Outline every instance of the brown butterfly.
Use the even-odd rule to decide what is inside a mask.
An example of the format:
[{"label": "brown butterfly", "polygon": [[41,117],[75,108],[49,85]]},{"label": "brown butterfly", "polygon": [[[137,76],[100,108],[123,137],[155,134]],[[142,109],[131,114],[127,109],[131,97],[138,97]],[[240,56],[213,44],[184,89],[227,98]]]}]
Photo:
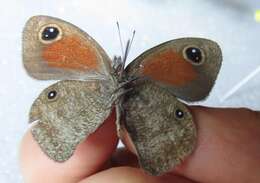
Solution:
[{"label": "brown butterfly", "polygon": [[31,108],[30,115],[30,122],[36,122],[32,129],[33,136],[45,153],[52,159],[59,162],[64,162],[72,156],[76,146],[98,128],[110,114],[112,109],[116,108],[118,131],[127,130],[136,149],[141,167],[152,175],[161,175],[182,162],[194,149],[196,142],[196,128],[189,110],[177,98],[186,101],[198,101],[207,97],[214,84],[221,65],[222,57],[220,48],[215,42],[200,38],[185,38],[168,41],[148,50],[139,56],[124,69],[125,59],[116,58],[112,61],[99,44],[86,33],[69,23],[59,19],[47,16],[35,16],[28,21],[23,31],[23,64],[31,77],[41,80],[62,80],[45,89],[35,101]]}]

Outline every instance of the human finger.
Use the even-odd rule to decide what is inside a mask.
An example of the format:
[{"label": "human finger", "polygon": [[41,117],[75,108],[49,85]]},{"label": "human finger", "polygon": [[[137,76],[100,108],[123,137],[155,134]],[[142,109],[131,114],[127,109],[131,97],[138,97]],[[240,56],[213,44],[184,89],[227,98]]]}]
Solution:
[{"label": "human finger", "polygon": [[109,160],[113,152],[116,148],[118,140],[116,132],[115,121],[115,114],[113,113],[96,132],[92,134],[85,140],[80,144],[77,147],[74,154],[70,159],[63,163],[58,163],[48,158],[41,150],[39,146],[33,138],[30,130],[26,133],[22,140],[20,148],[20,164],[23,176],[26,183],[36,183],[47,182],[60,183],[58,182],[67,183],[72,183],[77,182],[90,175],[100,170],[105,163]]},{"label": "human finger", "polygon": [[142,170],[141,169],[127,166],[120,166],[122,167],[117,167],[108,169],[97,173],[81,181],[80,183],[112,183],[116,182],[121,183],[194,183],[194,182],[185,178],[175,175],[172,174],[166,175],[159,177],[152,176],[147,174]]}]

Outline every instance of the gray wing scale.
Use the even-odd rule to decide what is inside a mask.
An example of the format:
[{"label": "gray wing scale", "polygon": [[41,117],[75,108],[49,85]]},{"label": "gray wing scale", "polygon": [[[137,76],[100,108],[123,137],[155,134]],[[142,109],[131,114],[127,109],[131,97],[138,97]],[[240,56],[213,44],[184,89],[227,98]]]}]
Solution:
[{"label": "gray wing scale", "polygon": [[[133,92],[129,93],[125,98],[124,104],[125,112],[125,126],[135,146],[141,167],[149,173],[153,175],[160,175],[170,170],[182,162],[183,159],[191,153],[195,145],[196,135],[196,131],[191,114],[187,108],[180,102],[167,90],[151,82],[146,81],[143,83],[135,85]],[[183,115],[180,119],[176,115],[176,111],[183,111]]]},{"label": "gray wing scale", "polygon": [[[32,131],[33,136],[40,146],[43,151],[52,159],[59,162],[65,161],[71,157],[77,145],[97,129],[105,120],[109,116],[111,109],[107,105],[107,101],[109,100],[111,92],[108,84],[103,81],[78,81],[67,80],[61,81],[45,89],[36,100],[32,106],[30,116],[31,121],[37,120],[38,122],[33,126]],[[49,92],[56,90],[57,94],[56,98],[50,100],[47,97]]]}]

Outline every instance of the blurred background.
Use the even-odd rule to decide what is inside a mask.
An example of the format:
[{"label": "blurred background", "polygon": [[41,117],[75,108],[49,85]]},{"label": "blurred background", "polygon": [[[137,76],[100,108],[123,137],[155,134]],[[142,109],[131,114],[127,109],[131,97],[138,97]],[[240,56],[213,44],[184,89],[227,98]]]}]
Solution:
[{"label": "blurred background", "polygon": [[37,0],[11,0],[5,1],[1,0],[0,15],[0,48],[1,52],[0,63],[0,143],[2,147],[0,151],[0,183],[13,183],[22,182],[18,164],[18,156],[19,142],[27,128],[28,112],[33,101],[44,88],[54,81],[38,81],[30,78],[23,68],[21,56],[21,36],[24,24],[29,17],[40,14],[58,17],[66,20],[80,27],[94,37],[103,47],[111,57],[115,54],[121,54],[116,25],[116,21],[120,21],[122,36],[125,40],[131,36],[133,30],[136,30],[136,36],[129,57],[128,62],[147,49],[168,40],[183,37],[203,37],[218,41],[223,51],[223,65],[215,86],[208,99],[199,103],[206,106],[229,107],[246,107],[256,110],[260,110],[260,34],[260,0],[220,0],[216,1],[204,0],[130,0],[115,0],[111,1],[99,0],[75,0],[71,1],[65,0]]}]

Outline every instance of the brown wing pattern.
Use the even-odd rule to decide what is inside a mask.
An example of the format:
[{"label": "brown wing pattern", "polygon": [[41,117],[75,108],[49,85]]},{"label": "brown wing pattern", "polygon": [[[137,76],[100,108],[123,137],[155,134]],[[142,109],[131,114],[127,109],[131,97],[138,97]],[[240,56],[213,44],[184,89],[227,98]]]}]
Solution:
[{"label": "brown wing pattern", "polygon": [[184,38],[180,39],[169,41],[155,47],[145,52],[138,57],[125,69],[128,76],[145,76],[157,82],[162,86],[169,89],[176,97],[188,101],[196,101],[201,100],[207,97],[214,84],[221,65],[222,58],[221,51],[217,43],[206,39],[198,38]]},{"label": "brown wing pattern", "polygon": [[110,73],[111,65],[110,59],[98,43],[86,33],[81,30],[77,27],[69,23],[59,19],[47,16],[35,16],[28,21],[23,32],[23,63],[29,75],[37,79],[59,79],[84,79],[91,76],[102,75],[107,75]]}]

